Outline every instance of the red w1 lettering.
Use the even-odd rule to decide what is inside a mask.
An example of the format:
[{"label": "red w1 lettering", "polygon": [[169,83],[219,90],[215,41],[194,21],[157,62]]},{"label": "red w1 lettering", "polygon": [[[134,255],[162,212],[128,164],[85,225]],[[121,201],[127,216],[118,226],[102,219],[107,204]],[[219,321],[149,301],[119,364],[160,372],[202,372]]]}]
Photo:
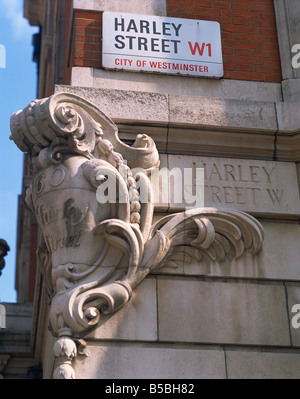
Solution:
[{"label": "red w1 lettering", "polygon": [[200,47],[200,45],[198,42],[194,43],[194,45],[190,42],[188,42],[192,55],[196,55],[197,50],[200,56],[203,56],[206,46],[208,49],[208,56],[211,57],[212,57],[212,48],[211,43],[202,43]]}]

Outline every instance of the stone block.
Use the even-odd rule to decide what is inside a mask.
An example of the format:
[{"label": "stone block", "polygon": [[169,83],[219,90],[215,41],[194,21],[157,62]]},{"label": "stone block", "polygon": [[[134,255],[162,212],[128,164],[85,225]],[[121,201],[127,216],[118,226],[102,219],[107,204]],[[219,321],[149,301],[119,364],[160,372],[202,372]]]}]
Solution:
[{"label": "stone block", "polygon": [[[275,101],[282,102],[281,85],[277,83],[272,84],[268,83],[232,80],[222,80],[193,78],[182,76],[171,76],[163,74],[157,74],[153,80],[153,74],[145,73],[134,73],[134,91],[154,92],[163,94],[167,93],[173,95],[196,96],[233,99],[237,100],[258,101],[274,102]],[[106,89],[132,90],[133,75],[132,72],[122,71],[112,71],[100,69],[93,69],[93,81],[94,87]],[[76,73],[76,69],[82,70],[86,68],[78,68],[74,67],[72,70],[74,75],[79,77],[75,82],[76,86],[81,86],[76,82],[80,82],[80,76]],[[85,86],[85,83],[80,85]]]},{"label": "stone block", "polygon": [[130,345],[122,344],[105,344],[98,342],[88,342],[87,351],[89,356],[75,362],[75,371],[78,379],[177,379],[185,380],[192,379],[222,379],[226,378],[224,353],[222,349],[214,348],[206,350],[200,347],[183,348],[172,346],[167,347],[160,345],[144,345],[134,344]]},{"label": "stone block", "polygon": [[278,122],[278,129],[281,134],[295,133],[299,133],[300,120],[300,116],[298,111],[300,106],[299,101],[293,101],[289,102],[284,102],[276,103],[277,116]]},{"label": "stone block", "polygon": [[98,11],[111,11],[127,13],[166,16],[166,0],[143,0],[143,2],[136,0],[124,0],[120,3],[116,3],[115,1],[107,0],[74,0],[73,5],[74,9],[82,9]]},{"label": "stone block", "polygon": [[276,153],[277,159],[285,161],[292,161],[299,162],[300,146],[300,128],[299,130],[300,122],[299,109],[300,103],[300,99],[299,95],[300,89],[299,79],[292,79],[283,82],[283,91],[285,98],[285,102],[276,102],[276,109],[278,124],[278,130],[276,148]]},{"label": "stone block", "polygon": [[71,77],[71,86],[78,87],[85,87],[85,88],[89,87],[93,88],[94,79],[94,75],[93,77],[94,72],[93,68],[85,67],[74,67],[72,68]]},{"label": "stone block", "polygon": [[6,311],[6,329],[0,331],[5,332],[13,333],[30,332],[32,328],[33,309],[33,305],[29,303],[2,303]]},{"label": "stone block", "polygon": [[287,313],[284,287],[279,285],[226,282],[209,282],[192,279],[181,279],[162,277],[158,277],[158,301],[159,341],[236,344],[253,345],[267,345],[286,346],[290,345],[288,317]]},{"label": "stone block", "polygon": [[76,9],[94,10],[95,4],[95,0],[73,0],[73,8]]},{"label": "stone block", "polygon": [[[193,194],[197,196],[202,190],[200,186],[195,186],[195,182],[187,181],[183,181],[184,171],[188,170],[192,171],[195,177],[197,169],[204,169],[204,206],[209,207],[214,207],[218,209],[235,209],[256,214],[271,215],[275,214],[294,215],[299,215],[300,211],[300,204],[298,183],[296,167],[295,163],[289,163],[253,160],[248,160],[208,157],[176,155],[169,155],[167,165],[170,170],[180,169],[182,177],[181,182],[183,188],[193,186]],[[185,201],[185,191],[182,193],[182,203],[174,200],[174,185],[172,184],[170,188],[171,193],[170,204],[170,208],[175,210],[193,206]]]},{"label": "stone block", "polygon": [[33,304],[27,303],[5,303],[1,304],[5,307],[5,328],[0,328],[0,353],[25,353],[29,352],[30,348],[30,344],[32,332]]},{"label": "stone block", "polygon": [[227,156],[233,158],[252,158],[255,153],[255,159],[273,160],[274,154],[274,136],[269,134],[262,134],[257,131],[242,132],[211,129],[207,129],[200,127],[194,129],[192,125],[188,127],[182,126],[176,126],[170,125],[168,133],[168,138],[167,149],[169,154],[178,154],[211,156],[222,157]]},{"label": "stone block", "polygon": [[282,89],[284,101],[288,102],[295,101],[299,101],[300,99],[300,79],[288,79],[282,81]]},{"label": "stone block", "polygon": [[128,303],[116,313],[110,316],[102,316],[99,324],[95,330],[87,335],[86,339],[112,340],[151,341],[157,341],[157,317],[156,294],[156,280],[153,278],[148,278],[139,285],[133,293],[133,296],[129,303]]},{"label": "stone block", "polygon": [[144,0],[141,2],[138,0],[124,0],[120,3],[115,2],[110,0],[94,0],[94,9],[101,11],[111,11],[138,14],[155,15],[162,16],[166,16],[166,0]]},{"label": "stone block", "polygon": [[[156,272],[156,274],[166,274],[192,276],[212,276],[228,278],[241,278],[260,279],[264,280],[269,279],[282,281],[283,280],[299,281],[299,257],[298,244],[300,241],[300,225],[295,221],[278,223],[271,220],[269,221],[263,221],[262,224],[264,231],[264,240],[262,249],[256,257],[249,253],[236,260],[230,261],[225,261],[219,264],[211,262],[204,258],[199,261],[195,259],[177,261],[177,267],[170,268],[164,267]],[[156,219],[165,216],[157,213]]]},{"label": "stone block", "polygon": [[263,132],[273,133],[277,131],[276,115],[275,110],[274,103],[245,101],[231,100],[216,98],[199,97],[170,95],[169,99],[170,107],[170,123],[184,125],[186,126],[191,125],[208,128],[235,129],[265,131]]},{"label": "stone block", "polygon": [[257,263],[258,265],[257,269],[253,271],[253,277],[262,278],[284,280],[299,280],[299,252],[300,228],[297,222],[276,223],[268,222],[262,223],[265,233],[264,243],[262,250],[258,255]]},{"label": "stone block", "polygon": [[92,103],[111,118],[114,122],[119,123],[123,121],[130,122],[137,122],[141,123],[145,122],[153,124],[158,122],[164,124],[168,124],[168,96],[163,94],[137,92],[133,91],[112,90],[104,89],[97,89],[82,87],[60,86],[56,86],[56,93],[61,92],[65,92],[77,95]]},{"label": "stone block", "polygon": [[252,351],[234,351],[226,350],[226,355],[227,373],[229,379],[270,379],[274,380],[281,379],[300,379],[300,352],[296,353],[272,353]]}]

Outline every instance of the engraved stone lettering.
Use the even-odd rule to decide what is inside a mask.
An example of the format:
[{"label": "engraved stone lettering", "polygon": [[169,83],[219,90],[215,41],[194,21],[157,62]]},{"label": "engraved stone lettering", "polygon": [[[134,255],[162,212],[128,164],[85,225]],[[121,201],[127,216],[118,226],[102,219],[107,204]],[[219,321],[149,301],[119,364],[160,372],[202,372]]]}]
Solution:
[{"label": "engraved stone lettering", "polygon": [[217,202],[222,203],[222,201],[220,197],[220,188],[216,186],[211,186],[212,194],[212,200],[213,202]]},{"label": "engraved stone lettering", "polygon": [[[216,180],[229,182],[256,183],[265,183],[272,184],[272,177],[277,169],[274,167],[267,168],[269,167],[254,165],[244,165],[242,164],[234,165],[230,163],[226,163],[219,165],[215,163],[210,164],[202,161],[200,167],[204,168],[204,174],[205,180],[214,181]],[[193,168],[196,169],[196,164],[193,162]]]},{"label": "engraved stone lettering", "polygon": [[224,193],[225,202],[228,204],[233,204],[235,202],[234,193],[234,188],[229,186],[230,187],[223,187]]},{"label": "engraved stone lettering", "polygon": [[228,181],[236,181],[236,179],[234,175],[234,166],[230,164],[224,164],[225,176],[225,180]]},{"label": "engraved stone lettering", "polygon": [[244,170],[241,165],[238,165],[238,171],[239,181],[242,182],[249,182],[249,178],[248,178],[245,176],[243,176]]},{"label": "engraved stone lettering", "polygon": [[221,182],[223,179],[219,170],[216,164],[213,164],[213,166],[210,174],[210,178],[214,178],[212,177],[217,176]]},{"label": "engraved stone lettering", "polygon": [[63,236],[63,237],[59,236],[55,236],[52,234],[46,234],[45,237],[45,241],[48,248],[51,253],[55,252],[59,249],[72,247],[76,247],[80,246],[80,242],[79,242],[81,234],[80,230],[79,233],[74,235]]},{"label": "engraved stone lettering", "polygon": [[284,190],[271,189],[267,189],[267,193],[268,193],[272,201],[275,205],[281,205],[283,195],[284,191]]},{"label": "engraved stone lettering", "polygon": [[87,213],[88,209],[88,206],[83,209],[79,206],[76,207],[71,205],[76,201],[72,197],[65,202],[64,206],[63,217],[64,219],[66,224],[74,226],[79,224],[83,222]]},{"label": "engraved stone lettering", "polygon": [[46,206],[43,204],[39,204],[36,208],[36,209],[37,216],[42,226],[45,226],[56,221],[58,217],[58,210],[54,208],[50,208]]},{"label": "engraved stone lettering", "polygon": [[246,188],[247,191],[250,192],[252,197],[249,198],[252,198],[253,204],[256,205],[259,203],[259,199],[258,199],[261,192],[261,189],[257,188]]},{"label": "engraved stone lettering", "polygon": [[261,179],[259,177],[259,173],[260,167],[258,166],[252,166],[248,167],[250,168],[250,178],[251,182],[253,182],[257,183],[261,182]]},{"label": "engraved stone lettering", "polygon": [[245,194],[245,189],[244,191],[243,187],[234,187],[236,196],[236,201],[237,203],[242,205],[247,203],[246,195]]},{"label": "engraved stone lettering", "polygon": [[[193,170],[201,167],[204,171],[204,205],[207,206],[217,207],[221,206],[225,208],[232,209],[236,208],[242,211],[259,213],[263,213],[267,212],[271,214],[279,213],[288,214],[299,214],[299,204],[298,206],[299,194],[297,188],[297,176],[295,164],[287,162],[221,158],[169,155],[168,158],[168,166],[172,168],[179,165],[182,172],[187,168],[192,166]],[[177,209],[178,205],[171,201],[170,206]],[[181,205],[183,209],[187,204],[184,202]]]},{"label": "engraved stone lettering", "polygon": [[268,184],[269,183],[271,183],[271,176],[274,172],[275,171],[275,167],[273,167],[269,172],[266,167],[262,167],[262,170],[266,173],[267,177]]}]

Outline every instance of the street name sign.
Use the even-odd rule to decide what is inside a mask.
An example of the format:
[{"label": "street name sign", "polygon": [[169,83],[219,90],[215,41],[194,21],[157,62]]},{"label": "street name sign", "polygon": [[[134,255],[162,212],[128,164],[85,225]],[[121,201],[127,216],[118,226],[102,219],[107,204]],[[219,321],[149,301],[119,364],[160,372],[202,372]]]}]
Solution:
[{"label": "street name sign", "polygon": [[103,12],[103,53],[102,60],[103,68],[109,69],[172,74],[198,76],[214,78],[221,78],[223,74],[223,63],[220,26],[219,22],[165,17],[109,12]]}]

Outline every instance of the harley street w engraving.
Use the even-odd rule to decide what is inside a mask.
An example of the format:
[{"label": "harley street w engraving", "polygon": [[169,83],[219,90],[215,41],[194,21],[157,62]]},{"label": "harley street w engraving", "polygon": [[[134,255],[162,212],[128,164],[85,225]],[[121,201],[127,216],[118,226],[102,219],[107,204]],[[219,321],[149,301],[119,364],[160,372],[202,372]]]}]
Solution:
[{"label": "harley street w engraving", "polygon": [[[203,168],[204,172],[204,200],[205,206],[210,206],[218,208],[231,209],[235,208],[242,211],[256,213],[297,215],[300,211],[298,204],[299,198],[299,194],[297,188],[297,174],[295,164],[286,162],[280,162],[240,159],[218,158],[172,155],[162,157],[162,165],[166,162],[170,168],[176,167],[183,169],[192,165],[194,172],[199,168]],[[171,209],[183,208],[185,204],[178,204],[171,198],[170,205]],[[189,187],[191,193],[195,192],[195,181],[193,186]]]}]

